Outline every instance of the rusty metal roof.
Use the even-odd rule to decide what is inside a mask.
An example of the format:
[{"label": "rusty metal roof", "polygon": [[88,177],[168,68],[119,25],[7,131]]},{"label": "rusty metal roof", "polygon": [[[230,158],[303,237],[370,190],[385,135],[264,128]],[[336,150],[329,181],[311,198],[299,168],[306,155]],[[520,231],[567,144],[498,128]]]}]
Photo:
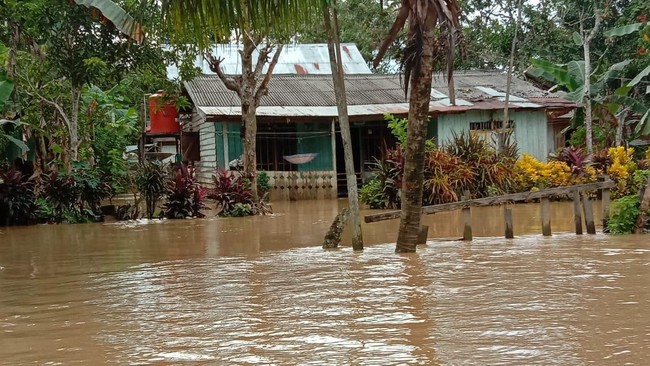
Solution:
[{"label": "rusty metal roof", "polygon": [[[337,117],[336,104],[331,75],[274,75],[271,80],[268,94],[263,97],[257,111],[258,116],[279,117]],[[454,77],[457,98],[455,106],[449,103],[447,83],[441,78],[434,78],[431,96],[430,113],[455,113],[471,110],[497,110],[505,108],[505,75],[498,72],[457,72]],[[400,75],[357,74],[345,76],[348,107],[350,116],[368,116],[389,113],[402,115],[408,113],[408,101],[405,96]],[[234,92],[227,90],[216,75],[204,75],[184,84],[193,103],[203,114],[213,116],[236,116],[241,114],[239,98]],[[563,108],[575,106],[572,102],[537,88],[522,80],[513,78],[509,108],[516,109],[524,109]]]},{"label": "rusty metal roof", "polygon": [[[273,72],[274,75],[285,74],[331,74],[327,44],[297,44],[284,46]],[[224,59],[221,65],[225,74],[241,74],[241,60],[239,52],[243,45],[231,44],[220,44],[214,46],[212,53],[215,57]],[[355,44],[347,43],[341,45],[344,72],[350,74],[372,74],[371,70]],[[207,75],[214,74],[210,69],[208,64],[201,55],[194,60],[194,65],[202,70],[202,73]],[[168,79],[176,79],[178,75],[178,67],[170,64],[167,68]],[[253,60],[257,60],[257,52],[254,52]]]}]

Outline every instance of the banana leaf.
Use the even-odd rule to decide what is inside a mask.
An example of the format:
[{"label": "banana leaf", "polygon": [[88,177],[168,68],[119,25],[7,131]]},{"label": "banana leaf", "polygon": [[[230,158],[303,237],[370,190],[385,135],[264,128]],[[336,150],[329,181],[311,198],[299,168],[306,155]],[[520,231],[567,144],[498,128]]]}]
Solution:
[{"label": "banana leaf", "polygon": [[615,37],[627,35],[638,31],[644,27],[646,23],[644,21],[639,23],[635,23],[607,30],[607,31],[603,32],[604,36],[609,37]]},{"label": "banana leaf", "polygon": [[113,24],[116,28],[129,37],[139,43],[143,42],[145,37],[144,31],[141,25],[123,9],[113,1],[109,0],[74,0],[78,5],[82,5],[92,9],[94,8],[100,11],[105,18]]}]

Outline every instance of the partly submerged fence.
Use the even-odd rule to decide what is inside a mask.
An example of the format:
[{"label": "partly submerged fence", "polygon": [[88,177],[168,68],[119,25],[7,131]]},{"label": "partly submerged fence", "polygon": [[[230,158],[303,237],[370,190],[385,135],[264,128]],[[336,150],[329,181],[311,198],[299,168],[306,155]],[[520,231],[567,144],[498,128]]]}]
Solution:
[{"label": "partly submerged fence", "polygon": [[[589,196],[586,192],[601,190],[603,224],[606,225],[607,218],[609,217],[610,191],[616,184],[607,178],[605,181],[579,185],[551,188],[519,193],[474,199],[470,199],[467,191],[463,196],[463,200],[455,202],[422,207],[422,214],[432,214],[463,209],[464,223],[463,240],[472,240],[471,207],[476,207],[536,200],[540,200],[541,208],[542,230],[543,236],[551,236],[550,197],[567,196],[573,200],[574,217],[576,234],[583,234],[582,219],[584,213],[587,233],[592,234],[596,233],[592,203]],[[401,211],[397,210],[364,216],[365,222],[370,223],[400,218]],[[513,238],[512,212],[510,207],[504,206],[505,238]],[[423,225],[423,231],[428,230]]]}]

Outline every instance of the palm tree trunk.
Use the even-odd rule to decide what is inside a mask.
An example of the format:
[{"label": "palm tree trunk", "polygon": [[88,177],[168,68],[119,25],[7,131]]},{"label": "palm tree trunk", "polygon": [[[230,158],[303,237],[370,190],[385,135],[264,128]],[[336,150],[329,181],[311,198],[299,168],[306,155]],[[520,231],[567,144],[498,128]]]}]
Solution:
[{"label": "palm tree trunk", "polygon": [[[349,118],[347,108],[346,95],[341,52],[341,47],[338,35],[338,26],[336,10],[327,6],[324,10],[325,29],[328,35],[328,47],[339,120],[344,153],[344,158],[346,174],[349,207],[351,212],[349,218],[352,229],[352,244],[353,250],[363,250],[363,242],[360,218],[359,215],[359,205],[357,187],[357,181],[355,172],[350,131]],[[335,5],[333,0],[332,4]]]},{"label": "palm tree trunk", "polygon": [[433,68],[434,34],[435,19],[430,11],[426,21],[421,23],[423,35],[423,42],[421,58],[412,71],[410,82],[410,89],[407,142],[405,149],[405,160],[401,199],[402,204],[400,224],[396,248],[396,252],[415,252],[420,226],[423,190],[425,144],[430,100]]}]

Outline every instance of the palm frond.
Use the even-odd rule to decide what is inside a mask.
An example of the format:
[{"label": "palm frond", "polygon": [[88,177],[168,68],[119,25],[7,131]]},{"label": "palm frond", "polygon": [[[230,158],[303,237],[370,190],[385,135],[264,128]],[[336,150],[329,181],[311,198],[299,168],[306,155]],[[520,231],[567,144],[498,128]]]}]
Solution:
[{"label": "palm frond", "polygon": [[373,62],[376,67],[384,56],[386,50],[394,40],[401,28],[408,22],[408,37],[401,61],[401,67],[405,77],[404,83],[405,93],[408,94],[408,87],[413,70],[420,61],[424,44],[424,29],[431,25],[426,22],[434,22],[433,27],[439,26],[438,51],[439,55],[434,55],[434,59],[442,61],[446,64],[446,78],[449,84],[449,94],[451,103],[455,104],[455,96],[453,80],[453,72],[454,54],[457,44],[456,39],[458,35],[460,26],[460,6],[458,0],[403,0],[395,21],[388,35],[382,44],[376,57]]},{"label": "palm frond", "polygon": [[312,14],[317,14],[322,10],[323,0],[180,0],[162,0],[162,9],[165,20],[175,31],[185,35],[190,34],[195,37],[200,46],[205,47],[209,40],[229,38],[234,30],[246,31],[251,30],[277,37],[291,35],[301,26],[309,22]]}]

